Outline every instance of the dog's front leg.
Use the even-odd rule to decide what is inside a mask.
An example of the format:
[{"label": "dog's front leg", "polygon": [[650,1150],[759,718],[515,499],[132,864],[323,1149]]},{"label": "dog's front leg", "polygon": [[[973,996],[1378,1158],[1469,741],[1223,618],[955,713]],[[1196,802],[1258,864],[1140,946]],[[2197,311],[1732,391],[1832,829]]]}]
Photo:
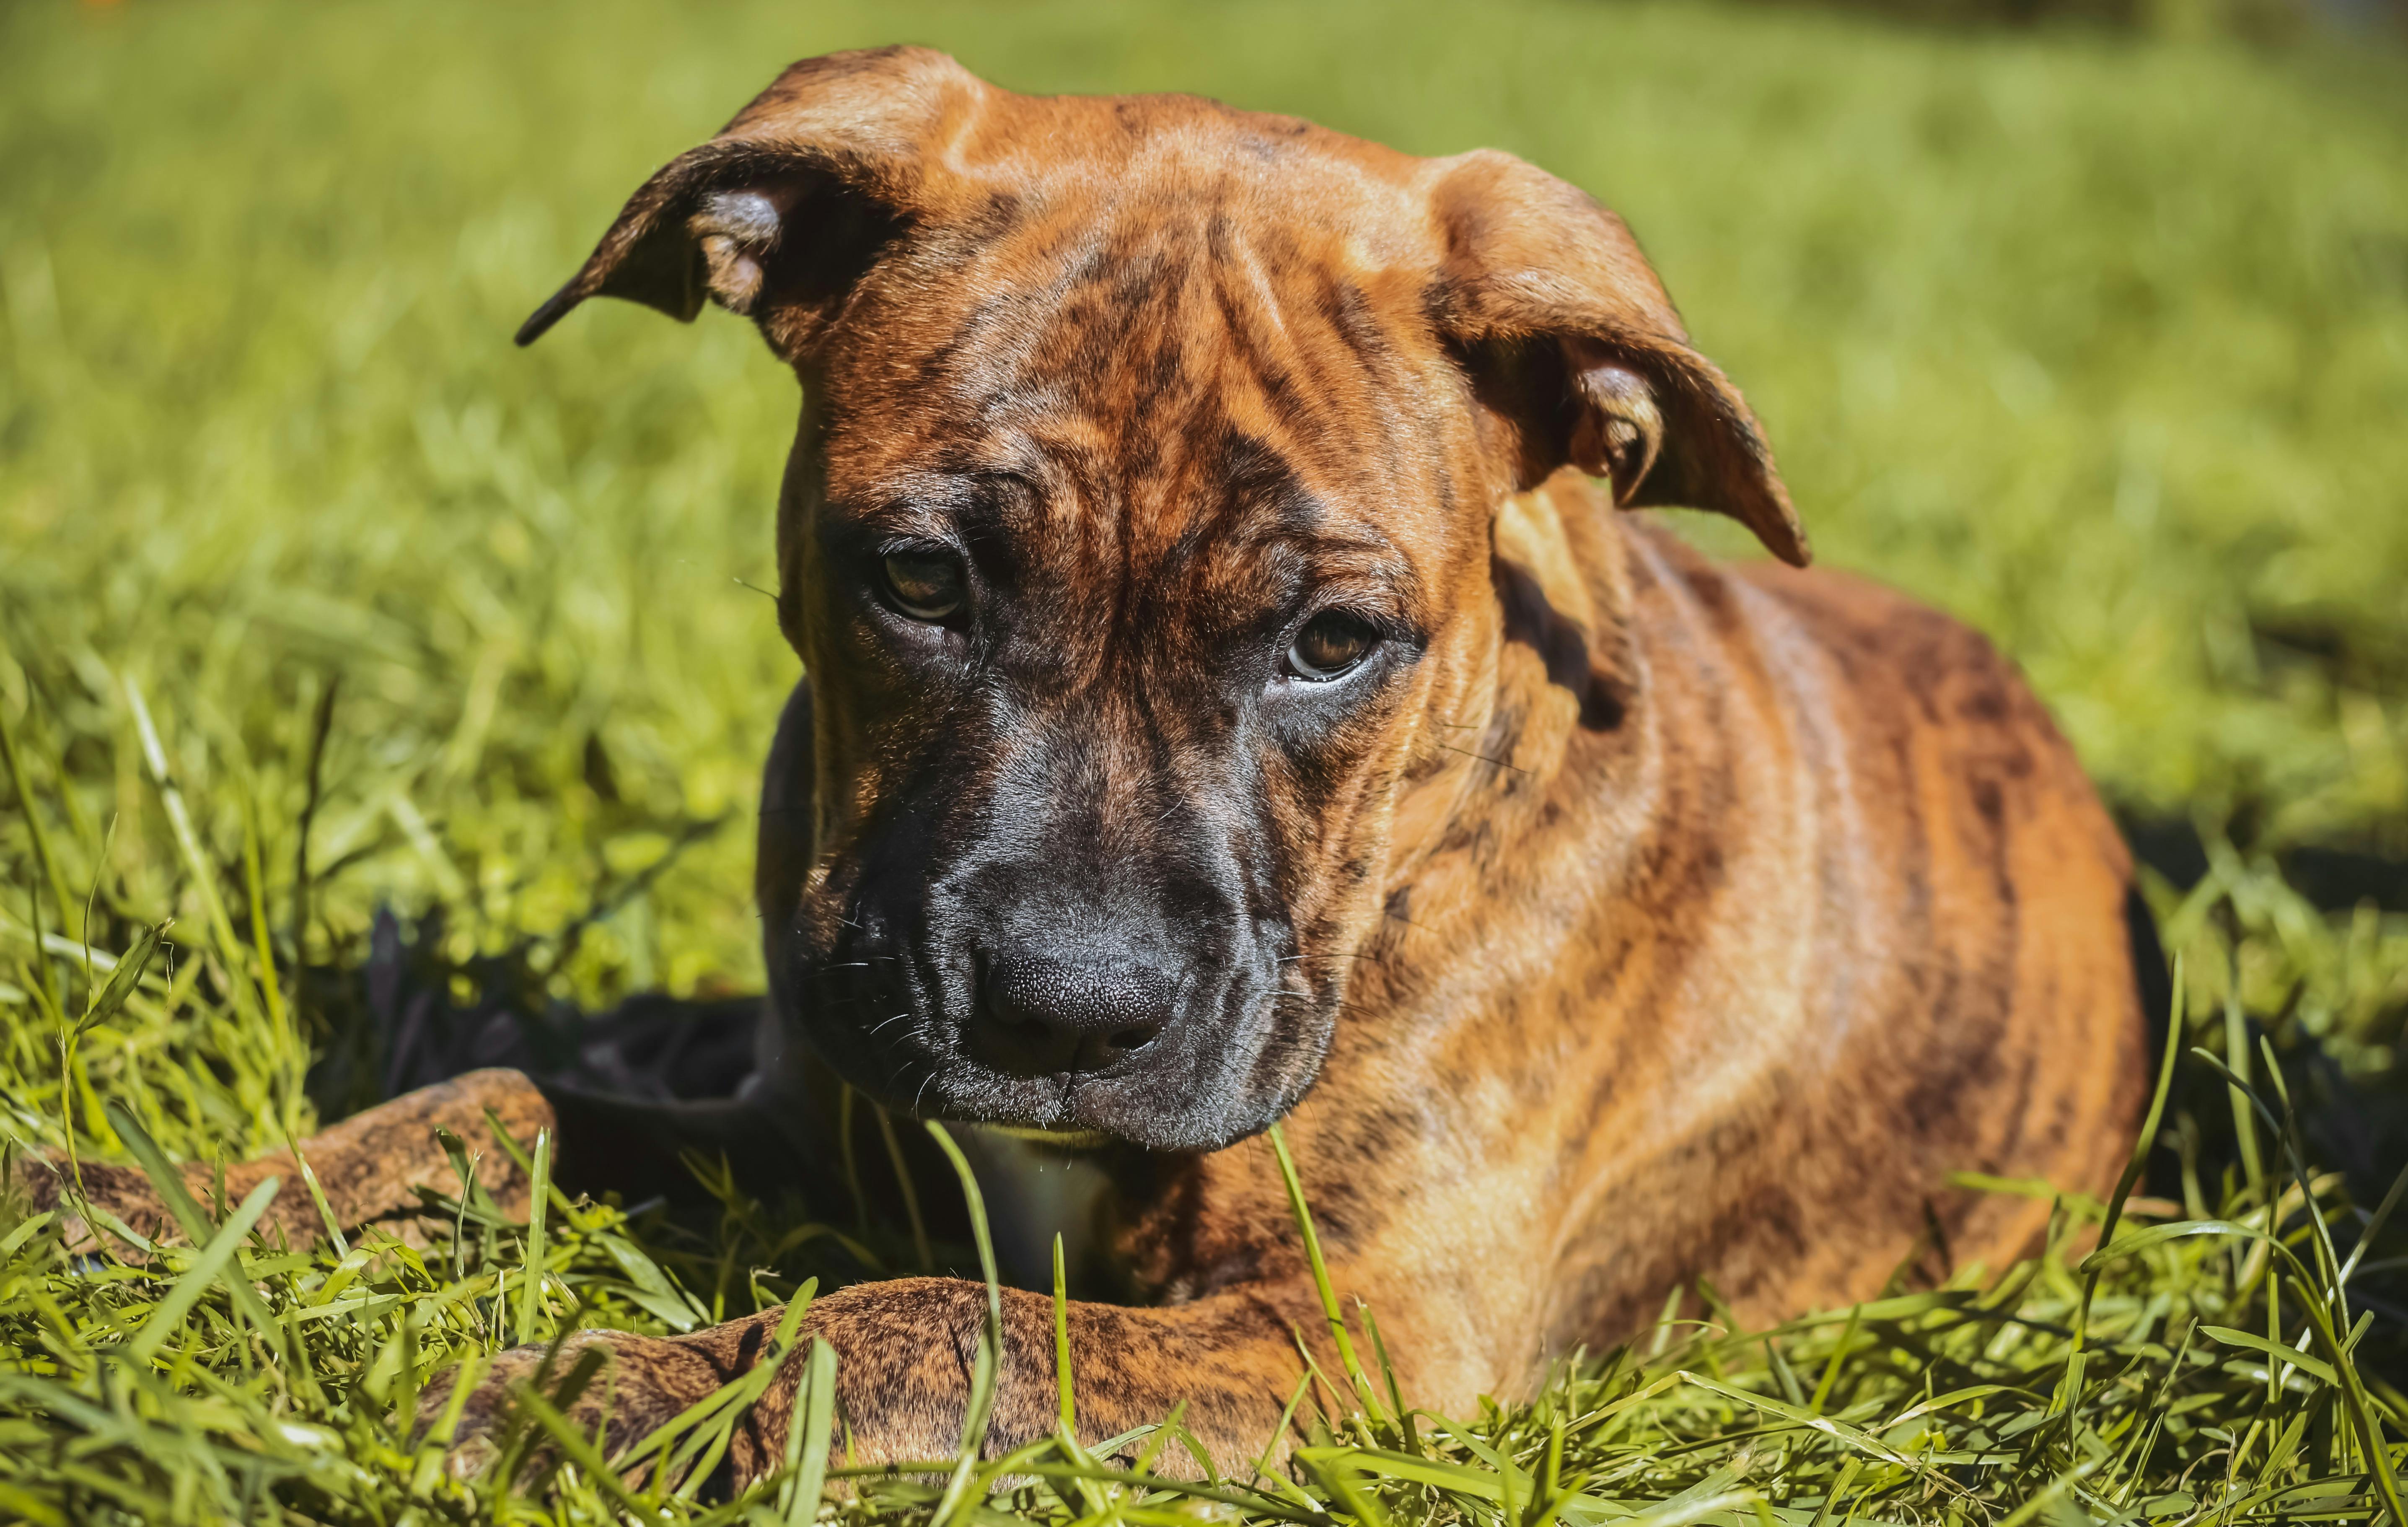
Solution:
[{"label": "dog's front leg", "polygon": [[[523,1217],[530,1201],[529,1181],[507,1153],[490,1147],[489,1111],[518,1139],[529,1140],[554,1122],[552,1105],[523,1073],[489,1068],[423,1088],[350,1117],[302,1142],[299,1151],[318,1181],[337,1222],[347,1228],[413,1214],[421,1203],[415,1188],[424,1185],[457,1191],[459,1184],[437,1131],[449,1131],[478,1157],[478,1182],[505,1214]],[[79,1180],[81,1197],[145,1236],[179,1232],[175,1220],[147,1174],[139,1168],[85,1161],[72,1168],[60,1157],[22,1162],[14,1175],[36,1211],[59,1207]],[[285,1181],[265,1217],[295,1247],[314,1245],[324,1233],[323,1219],[299,1178],[299,1164],[289,1150],[225,1166],[223,1186],[229,1202],[238,1201],[271,1174]],[[205,1204],[213,1191],[214,1167],[194,1161],[179,1168],[188,1191]],[[70,1238],[81,1243],[90,1232],[78,1230]]]},{"label": "dog's front leg", "polygon": [[[1182,1421],[1223,1470],[1242,1473],[1267,1450],[1285,1455],[1275,1430],[1303,1372],[1295,1333],[1321,1324],[1311,1289],[1300,1284],[1248,1287],[1177,1306],[1138,1309],[1073,1302],[1067,1307],[1079,1436],[1091,1445],[1165,1419],[1183,1403]],[[838,1443],[865,1463],[947,1460],[958,1454],[988,1302],[984,1285],[956,1279],[915,1278],[851,1287],[814,1301],[803,1323],[805,1335],[731,1442],[727,1459],[736,1489],[775,1469],[782,1459],[809,1337],[824,1337],[838,1354]],[[578,1333],[552,1361],[552,1383],[570,1370],[585,1348],[600,1346],[609,1358],[573,1404],[570,1419],[589,1433],[601,1425],[605,1456],[625,1448],[762,1360],[782,1311],[774,1309],[678,1339],[607,1332]],[[982,1452],[996,1456],[1054,1430],[1058,1409],[1053,1302],[1041,1294],[1002,1290],[1002,1362]],[[499,1355],[468,1402],[453,1438],[455,1472],[473,1475],[493,1460],[493,1436],[519,1388],[536,1376],[544,1348],[528,1346]],[[421,1418],[430,1421],[444,1410],[451,1391],[439,1381],[423,1391]],[[1180,1448],[1162,1453],[1157,1469],[1192,1475],[1201,1471]]]}]

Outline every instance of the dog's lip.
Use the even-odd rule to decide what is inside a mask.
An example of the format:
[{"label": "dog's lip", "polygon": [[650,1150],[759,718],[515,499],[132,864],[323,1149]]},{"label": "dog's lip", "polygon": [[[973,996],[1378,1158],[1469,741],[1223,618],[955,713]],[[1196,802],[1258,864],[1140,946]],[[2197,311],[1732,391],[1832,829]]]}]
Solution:
[{"label": "dog's lip", "polygon": [[1133,1078],[1104,1073],[1024,1077],[991,1070],[956,1053],[937,1062],[938,1085],[932,1114],[999,1135],[1056,1150],[1089,1151],[1139,1144],[1111,1117],[1116,1111],[1107,1100]]},{"label": "dog's lip", "polygon": [[1012,1138],[1059,1148],[1073,1149],[1097,1149],[1116,1143],[1118,1137],[1105,1131],[1086,1128],[1067,1128],[996,1123],[987,1123],[981,1126],[988,1131]]}]

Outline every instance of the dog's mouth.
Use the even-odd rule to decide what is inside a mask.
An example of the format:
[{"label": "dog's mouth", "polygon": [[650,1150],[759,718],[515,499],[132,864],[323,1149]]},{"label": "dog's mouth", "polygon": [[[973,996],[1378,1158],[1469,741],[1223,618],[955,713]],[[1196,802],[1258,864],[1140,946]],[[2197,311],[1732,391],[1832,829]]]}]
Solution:
[{"label": "dog's mouth", "polygon": [[[1149,1150],[1177,1149],[1200,1144],[1192,1135],[1200,1120],[1178,1105],[1184,1077],[1156,1073],[1153,1067],[1134,1067],[1115,1073],[1031,1076],[1002,1073],[949,1047],[925,1059],[929,1072],[912,1112],[918,1116],[974,1124],[1005,1136],[1058,1149],[1080,1151],[1131,1145]],[[1209,1103],[1200,1113],[1211,1115],[1220,1111]]]},{"label": "dog's mouth", "polygon": [[1030,1074],[999,1068],[964,1041],[956,1018],[915,1013],[879,1034],[849,1019],[849,1009],[884,1004],[845,1002],[796,1015],[814,1049],[855,1088],[900,1116],[979,1126],[1006,1137],[1060,1152],[1091,1152],[1124,1148],[1180,1154],[1218,1149],[1266,1128],[1302,1097],[1317,1073],[1329,1033],[1327,1010],[1305,1011],[1294,1001],[1259,1000],[1234,1004],[1227,1022],[1176,1029],[1096,1071]]},{"label": "dog's mouth", "polygon": [[1123,1149],[1175,1154],[1217,1150],[1267,1128],[1304,1095],[1318,1073],[1334,1027],[1338,994],[1301,980],[1283,938],[1189,958],[1171,974],[1156,974],[1171,961],[1125,962],[1116,944],[1081,961],[1021,959],[1022,970],[982,956],[968,940],[910,940],[887,935],[874,905],[842,921],[853,936],[812,949],[800,937],[788,944],[777,985],[784,1020],[851,1087],[899,1116],[976,1125],[1046,1149],[1078,1152]]}]

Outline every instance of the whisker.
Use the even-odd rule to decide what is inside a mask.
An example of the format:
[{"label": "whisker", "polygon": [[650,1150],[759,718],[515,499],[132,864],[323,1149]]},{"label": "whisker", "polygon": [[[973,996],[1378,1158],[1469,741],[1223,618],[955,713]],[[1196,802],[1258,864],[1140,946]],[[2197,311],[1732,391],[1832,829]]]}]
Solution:
[{"label": "whisker", "polygon": [[1440,741],[1438,746],[1488,763],[1498,768],[1529,775],[1532,771],[1520,766],[1470,750],[1460,748]]},{"label": "whisker", "polygon": [[842,971],[869,968],[873,964],[891,960],[894,957],[880,957],[874,960],[847,962],[820,966],[806,973],[808,979],[819,979]]},{"label": "whisker", "polygon": [[[1276,992],[1270,995],[1272,1001],[1285,1000],[1306,1001],[1320,1005],[1326,1000],[1308,993]],[[1357,1013],[1366,1013],[1370,1011],[1360,1004],[1341,1000],[1326,1003],[1333,1009]]]}]

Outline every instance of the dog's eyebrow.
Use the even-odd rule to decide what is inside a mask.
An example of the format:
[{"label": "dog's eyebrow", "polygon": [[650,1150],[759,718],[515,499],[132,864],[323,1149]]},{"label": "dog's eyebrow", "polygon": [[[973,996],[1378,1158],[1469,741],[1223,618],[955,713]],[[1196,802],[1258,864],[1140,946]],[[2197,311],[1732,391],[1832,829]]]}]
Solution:
[{"label": "dog's eyebrow", "polygon": [[1414,604],[1417,589],[1412,564],[1395,546],[1383,539],[1334,534],[1288,535],[1269,538],[1276,552],[1316,584],[1340,583],[1377,588]]},{"label": "dog's eyebrow", "polygon": [[965,471],[936,469],[910,472],[879,485],[876,494],[846,504],[847,516],[862,528],[895,535],[943,540],[961,530],[972,530],[991,523],[1000,503],[1034,491],[1034,485],[1018,471],[980,468]]},{"label": "dog's eyebrow", "polygon": [[1242,564],[1252,566],[1266,582],[1254,585],[1266,614],[1284,621],[1307,599],[1334,600],[1354,607],[1380,610],[1405,627],[1419,631],[1429,619],[1424,592],[1410,557],[1372,527],[1328,526],[1307,529],[1265,526],[1234,541]]},{"label": "dog's eyebrow", "polygon": [[1293,521],[1240,526],[1226,542],[1240,548],[1274,550],[1301,557],[1317,566],[1325,563],[1406,569],[1410,564],[1395,541],[1373,526],[1334,518],[1303,525]]},{"label": "dog's eyebrow", "polygon": [[1286,454],[1258,436],[1232,429],[1222,442],[1211,467],[1230,502],[1232,512],[1220,527],[1234,544],[1281,548],[1297,554],[1312,564],[1340,564],[1403,571],[1407,569],[1397,543],[1375,526],[1354,519],[1337,507],[1338,501],[1317,490],[1310,475]]},{"label": "dog's eyebrow", "polygon": [[876,539],[943,542],[955,540],[960,523],[959,517],[945,511],[944,507],[912,499],[896,499],[854,507],[844,518],[850,522],[853,534],[866,533]]}]

